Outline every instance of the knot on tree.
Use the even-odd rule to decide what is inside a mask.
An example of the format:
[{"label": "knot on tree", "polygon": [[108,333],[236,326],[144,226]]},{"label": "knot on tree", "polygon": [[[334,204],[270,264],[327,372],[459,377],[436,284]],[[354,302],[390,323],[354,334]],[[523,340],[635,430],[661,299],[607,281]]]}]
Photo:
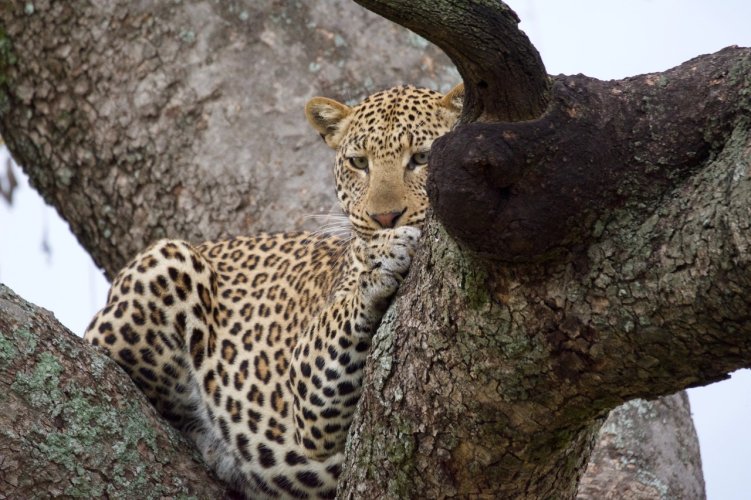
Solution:
[{"label": "knot on tree", "polygon": [[588,102],[591,97],[574,79],[556,81],[548,111],[540,119],[511,123],[473,123],[461,125],[435,142],[431,153],[428,191],[432,205],[438,217],[452,236],[483,256],[506,261],[526,261],[549,257],[567,243],[584,207],[592,203],[599,193],[608,189],[607,163],[603,149],[607,149],[607,137],[600,137],[598,116]]},{"label": "knot on tree", "polygon": [[572,253],[588,245],[596,235],[596,227],[616,209],[625,209],[640,217],[654,209],[655,203],[698,171],[723,146],[745,113],[734,95],[742,96],[746,80],[732,77],[727,68],[749,49],[731,48],[703,58],[704,66],[691,61],[666,72],[606,82],[580,75],[555,77],[547,110],[539,119],[510,123],[464,123],[435,142],[432,148],[427,188],[435,214],[453,238],[486,259],[505,262],[534,262]]}]

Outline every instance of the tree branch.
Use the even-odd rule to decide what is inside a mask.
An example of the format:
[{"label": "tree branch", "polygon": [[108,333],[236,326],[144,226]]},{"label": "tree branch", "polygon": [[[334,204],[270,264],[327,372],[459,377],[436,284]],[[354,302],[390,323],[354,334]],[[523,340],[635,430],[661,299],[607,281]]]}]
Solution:
[{"label": "tree branch", "polygon": [[[559,77],[546,116],[525,123],[466,123],[435,143],[431,154],[429,192],[437,220],[427,224],[424,251],[416,258],[392,315],[388,316],[374,341],[374,360],[351,433],[341,491],[349,499],[364,491],[394,496],[492,496],[506,498],[572,497],[598,428],[611,408],[637,396],[653,397],[715,380],[734,369],[748,365],[751,324],[746,311],[751,290],[748,270],[749,128],[749,50],[736,48],[694,60],[668,73],[603,83],[586,77]],[[459,245],[445,238],[444,227]],[[445,471],[439,478],[428,471]]]},{"label": "tree branch", "polygon": [[433,42],[445,52],[456,66],[465,84],[465,104],[460,122],[475,122],[515,121],[539,117],[547,105],[548,79],[540,56],[525,34],[517,28],[519,19],[515,12],[501,1],[489,2],[458,0],[423,0],[407,2],[396,0],[354,0],[365,7],[409,29]]},{"label": "tree branch", "polygon": [[577,492],[576,500],[599,500],[604,499],[637,500],[659,498],[706,499],[698,439],[691,418],[691,413],[687,394],[682,392],[653,401],[639,399],[631,401],[613,410],[600,431],[599,438]]},{"label": "tree branch", "polygon": [[113,361],[94,350],[59,324],[50,313],[25,302],[0,283],[0,400],[4,409],[0,414],[0,491],[9,498],[36,498],[42,496],[132,498],[141,498],[147,490],[151,497],[172,498],[191,496],[202,498],[223,498],[226,490],[207,470],[194,449],[179,433],[164,422],[129,378]]},{"label": "tree branch", "polygon": [[[597,399],[653,397],[722,378],[729,371],[749,365],[751,324],[746,310],[750,293],[748,201],[751,197],[749,154],[751,133],[747,117],[751,109],[751,49],[729,48],[716,54],[699,57],[661,75],[649,75],[606,83],[584,77],[559,77],[551,110],[540,120],[518,124],[468,124],[439,141],[435,148],[430,187],[436,213],[453,236],[485,258],[530,264],[513,266],[493,266],[495,295],[505,297],[511,283],[524,289],[524,301],[544,300],[551,310],[540,314],[549,318],[555,366],[576,384],[592,385],[584,392]],[[533,264],[545,259],[559,264]],[[598,379],[587,380],[586,372]]]},{"label": "tree branch", "polygon": [[539,260],[561,251],[575,253],[591,243],[597,221],[605,219],[617,209],[650,214],[659,199],[705,165],[707,159],[721,151],[740,117],[748,112],[748,49],[727,49],[716,54],[692,60],[667,72],[608,82],[580,76],[556,78],[551,106],[545,116],[530,122],[510,124],[468,124],[439,139],[434,146],[428,187],[434,211],[451,235],[485,257],[507,262]]}]

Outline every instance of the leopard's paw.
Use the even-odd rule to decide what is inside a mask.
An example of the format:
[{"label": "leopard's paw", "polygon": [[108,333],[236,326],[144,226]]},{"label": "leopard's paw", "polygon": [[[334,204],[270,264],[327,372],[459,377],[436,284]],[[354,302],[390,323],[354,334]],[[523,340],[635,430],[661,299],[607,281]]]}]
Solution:
[{"label": "leopard's paw", "polygon": [[364,258],[368,271],[362,274],[360,281],[360,289],[366,306],[370,306],[377,311],[384,311],[390,298],[395,294],[401,282],[408,272],[421,232],[418,228],[407,226],[403,226],[398,228],[378,231],[366,245]]},{"label": "leopard's paw", "polygon": [[404,226],[396,228],[378,231],[368,243],[366,249],[367,255],[366,260],[368,267],[372,270],[380,269],[403,277],[409,269],[421,232],[418,228],[408,226]]}]

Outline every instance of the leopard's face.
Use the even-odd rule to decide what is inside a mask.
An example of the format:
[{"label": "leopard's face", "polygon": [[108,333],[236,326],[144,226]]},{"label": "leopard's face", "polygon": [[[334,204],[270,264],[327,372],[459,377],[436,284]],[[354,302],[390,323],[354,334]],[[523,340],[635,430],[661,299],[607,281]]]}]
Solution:
[{"label": "leopard's face", "polygon": [[426,185],[429,150],[434,140],[449,131],[459,117],[464,88],[460,85],[445,96],[434,91],[407,86],[396,87],[370,96],[358,105],[351,107],[326,98],[314,98],[307,105],[306,114],[310,122],[321,134],[329,146],[336,150],[335,176],[337,196],[357,235],[366,239],[380,229],[409,225],[419,227],[423,222],[428,204]]}]

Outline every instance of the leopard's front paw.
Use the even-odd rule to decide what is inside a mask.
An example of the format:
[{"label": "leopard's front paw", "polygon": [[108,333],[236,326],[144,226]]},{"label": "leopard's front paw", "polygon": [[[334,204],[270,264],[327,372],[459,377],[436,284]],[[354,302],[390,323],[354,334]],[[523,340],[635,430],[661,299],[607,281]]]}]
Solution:
[{"label": "leopard's front paw", "polygon": [[421,232],[418,228],[408,226],[404,226],[394,229],[389,229],[378,231],[364,248],[363,260],[368,270],[360,276],[360,288],[365,302],[377,311],[384,311],[389,300],[395,293],[409,269]]}]

